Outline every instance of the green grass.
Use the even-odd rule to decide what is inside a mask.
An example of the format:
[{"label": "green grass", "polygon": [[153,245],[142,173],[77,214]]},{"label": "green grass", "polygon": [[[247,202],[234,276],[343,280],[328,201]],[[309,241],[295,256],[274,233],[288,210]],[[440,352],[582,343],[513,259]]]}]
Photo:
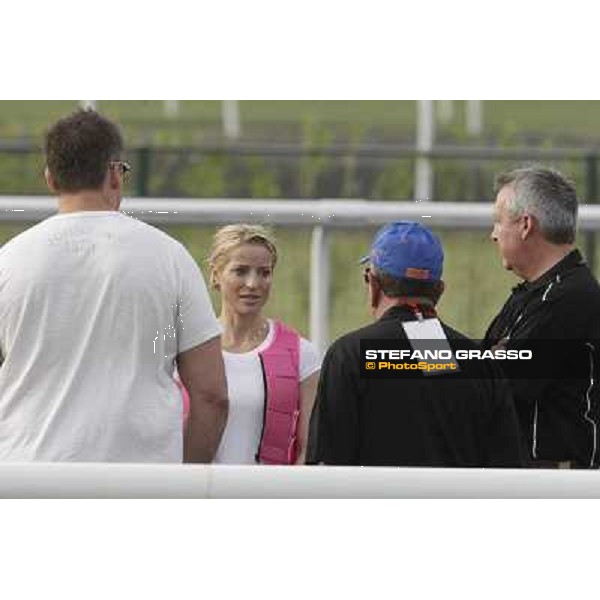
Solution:
[{"label": "green grass", "polygon": [[[416,113],[414,101],[241,101],[239,105],[243,133],[252,133],[260,138],[260,127],[270,132],[267,138],[272,139],[273,132],[289,133],[283,126],[291,127],[291,132],[300,135],[304,127],[311,123],[321,123],[336,127],[350,134],[358,129],[375,128],[391,128],[392,132],[404,135],[412,131]],[[181,101],[178,118],[170,120],[165,118],[163,101],[98,101],[97,109],[119,123],[134,139],[128,141],[139,143],[152,131],[156,132],[150,141],[161,143],[202,141],[202,131],[221,131],[221,101]],[[11,137],[28,136],[41,136],[48,124],[76,109],[79,104],[75,101],[0,101],[0,136]],[[176,132],[175,137],[170,136],[168,132]]]},{"label": "green grass", "polygon": [[[364,136],[373,131],[383,138],[398,138],[408,142],[415,136],[416,106],[415,101],[239,101],[243,134],[269,138],[293,134],[299,137],[308,122],[326,125],[348,137]],[[579,137],[589,141],[600,136],[600,101],[541,101],[485,101],[483,105],[484,137],[504,135],[508,131],[519,137],[525,134],[536,134],[545,138],[558,136]],[[130,136],[129,143],[138,143],[149,137],[149,141],[171,143],[203,141],[203,133],[221,131],[221,103],[217,101],[181,101],[179,118],[172,120],[165,118],[163,101],[98,101],[97,109],[119,122]],[[40,136],[49,123],[78,107],[78,101],[0,101],[0,137]],[[455,123],[448,128],[440,128],[441,133],[460,130],[464,123],[465,102],[454,101]]]},{"label": "green grass", "polygon": [[600,135],[600,101],[550,101],[490,101],[484,103],[484,120],[487,131],[498,131],[504,128],[509,128],[516,132],[537,132],[543,135],[559,135],[573,138],[580,137],[587,141],[592,140]]}]

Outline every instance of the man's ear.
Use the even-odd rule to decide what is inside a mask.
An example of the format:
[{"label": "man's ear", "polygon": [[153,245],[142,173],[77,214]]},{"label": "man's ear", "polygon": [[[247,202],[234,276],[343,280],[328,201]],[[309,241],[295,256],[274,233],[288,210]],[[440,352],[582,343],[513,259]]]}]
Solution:
[{"label": "man's ear", "polygon": [[371,309],[375,309],[380,305],[382,291],[378,279],[371,274],[369,278],[369,282],[368,286],[369,292],[369,301]]},{"label": "man's ear", "polygon": [[111,190],[120,190],[122,186],[122,177],[119,173],[117,169],[113,167],[113,164],[111,163],[108,168],[108,180],[109,186]]},{"label": "man's ear", "polygon": [[528,214],[524,214],[521,220],[520,230],[520,234],[521,240],[524,240],[531,236],[537,227],[537,222],[536,218],[532,215]]},{"label": "man's ear", "polygon": [[46,166],[44,171],[44,175],[46,183],[49,189],[52,193],[58,193],[58,192],[54,178],[48,167]]},{"label": "man's ear", "polygon": [[442,280],[438,280],[440,281],[436,282],[434,294],[432,295],[431,299],[435,307],[438,303],[445,290],[445,282]]}]

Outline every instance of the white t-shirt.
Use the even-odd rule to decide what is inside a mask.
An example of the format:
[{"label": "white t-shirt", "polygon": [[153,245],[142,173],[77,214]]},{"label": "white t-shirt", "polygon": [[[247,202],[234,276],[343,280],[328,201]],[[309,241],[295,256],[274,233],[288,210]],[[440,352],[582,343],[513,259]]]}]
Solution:
[{"label": "white t-shirt", "polygon": [[182,462],[182,397],[173,379],[175,355],[220,335],[221,328],[210,302],[204,279],[193,258],[180,243],[154,227],[115,211],[88,211],[55,215],[18,235],[0,249],[0,352],[5,359],[0,369],[0,460],[175,462]]},{"label": "white t-shirt", "polygon": [[[223,351],[230,403],[228,421],[214,462],[234,464],[254,464],[262,430],[265,395],[263,377],[259,354],[270,346],[274,338],[274,323],[268,319],[269,330],[265,340],[253,350],[245,353],[234,353]],[[301,337],[300,341],[299,374],[301,382],[320,369],[320,358],[312,343]]]}]

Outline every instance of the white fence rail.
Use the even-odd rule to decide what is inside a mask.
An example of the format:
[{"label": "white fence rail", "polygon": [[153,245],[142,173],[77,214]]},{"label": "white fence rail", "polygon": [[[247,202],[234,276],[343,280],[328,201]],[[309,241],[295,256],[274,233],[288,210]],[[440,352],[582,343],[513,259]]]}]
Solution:
[{"label": "white fence rail", "polygon": [[[276,225],[297,226],[324,226],[328,228],[352,228],[382,224],[395,219],[425,220],[432,227],[473,229],[491,227],[492,207],[490,203],[448,203],[404,201],[330,200],[284,200],[236,199],[194,199],[128,198],[122,202],[123,211],[152,224],[185,224],[208,225],[243,221],[266,222]],[[0,196],[0,221],[39,221],[56,212],[56,201],[53,197],[31,196]],[[600,206],[599,208],[596,225],[600,228]]]},{"label": "white fence rail", "polygon": [[[322,200],[192,199],[132,198],[123,200],[122,209],[128,214],[151,224],[174,225],[216,225],[237,222],[260,222],[291,227],[313,227],[311,246],[310,338],[322,352],[329,342],[329,285],[330,281],[328,231],[335,228],[346,229],[380,225],[393,220],[403,219],[420,221],[434,228],[449,229],[491,229],[493,215],[491,203],[415,202],[411,201]],[[50,197],[28,196],[0,196],[0,222],[35,222],[56,213],[56,200]],[[580,207],[579,229],[583,231],[600,231],[600,205],[585,205]]]},{"label": "white fence rail", "polygon": [[84,463],[0,463],[0,498],[500,498],[600,498],[600,477],[597,471],[546,470],[540,469],[483,469],[322,467],[132,464]]}]

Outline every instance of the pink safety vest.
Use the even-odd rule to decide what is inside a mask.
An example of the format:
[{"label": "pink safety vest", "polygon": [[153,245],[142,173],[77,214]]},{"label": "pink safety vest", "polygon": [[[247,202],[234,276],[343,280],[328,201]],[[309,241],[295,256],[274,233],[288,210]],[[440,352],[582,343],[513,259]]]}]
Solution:
[{"label": "pink safety vest", "polygon": [[300,338],[297,332],[278,321],[274,321],[274,340],[268,348],[259,354],[263,371],[266,389],[263,428],[256,458],[258,462],[265,464],[294,464],[297,457],[297,434],[300,411],[300,391],[299,374]]},{"label": "pink safety vest", "polygon": [[[259,354],[266,389],[263,426],[256,461],[265,464],[294,464],[297,457],[297,433],[300,411],[300,388],[299,375],[300,339],[299,334],[279,321],[274,321],[274,338],[270,346]],[[178,379],[175,380],[181,391],[183,403],[184,429],[188,420],[190,399],[188,392]]]}]

